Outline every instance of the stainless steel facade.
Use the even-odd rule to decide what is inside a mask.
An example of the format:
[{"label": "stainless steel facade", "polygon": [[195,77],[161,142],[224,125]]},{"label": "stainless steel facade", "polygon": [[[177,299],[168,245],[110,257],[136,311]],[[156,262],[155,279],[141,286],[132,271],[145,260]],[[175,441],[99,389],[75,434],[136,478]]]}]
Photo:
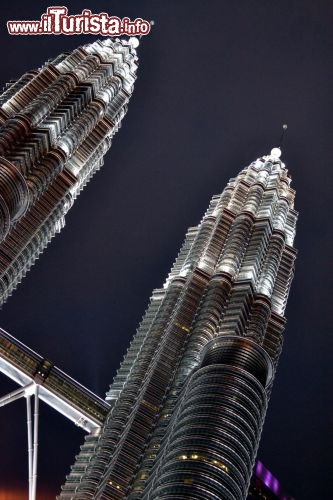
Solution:
[{"label": "stainless steel facade", "polygon": [[64,226],[64,216],[81,190],[103,163],[103,157],[110,146],[112,137],[119,127],[127,109],[127,104],[133,90],[137,66],[137,57],[131,41],[105,39],[81,47],[70,53],[61,55],[39,69],[26,73],[19,80],[8,83],[0,97],[0,305],[5,301],[52,238]]},{"label": "stainless steel facade", "polygon": [[163,288],[154,291],[149,306],[106,397],[111,409],[100,432],[87,437],[58,498],[62,500],[107,499],[179,499],[184,498],[238,500],[246,497],[274,376],[282,346],[285,322],[284,313],[293,273],[296,252],[293,246],[297,216],[294,206],[294,193],[287,170],[280,159],[280,149],[274,148],[270,154],[257,160],[230,181],[221,195],[214,196],[207,211],[199,225],[189,229],[183,245]]}]

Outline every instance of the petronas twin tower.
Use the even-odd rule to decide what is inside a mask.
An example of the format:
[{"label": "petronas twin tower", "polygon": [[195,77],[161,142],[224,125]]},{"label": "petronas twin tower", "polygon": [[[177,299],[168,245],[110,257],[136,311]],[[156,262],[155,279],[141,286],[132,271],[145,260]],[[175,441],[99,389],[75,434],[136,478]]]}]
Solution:
[{"label": "petronas twin tower", "polygon": [[[147,310],[106,397],[110,409],[103,425],[88,434],[58,498],[62,500],[108,499],[151,500],[163,499],[238,500],[246,498],[267,406],[282,345],[285,321],[284,312],[292,278],[296,253],[293,246],[297,213],[294,209],[294,194],[288,172],[280,158],[281,151],[276,147],[270,154],[255,161],[229,182],[222,194],[213,197],[206,213],[198,226],[189,228],[183,245],[163,288],[154,290]],[[78,193],[102,163],[114,133],[119,127],[133,89],[137,60],[132,41],[106,40],[96,42],[59,57],[38,71],[28,73],[7,88],[0,98],[2,126],[0,130],[0,177],[1,241],[0,245],[1,301],[5,300],[52,237],[63,226],[63,218]]]},{"label": "petronas twin tower", "polygon": [[246,497],[264,418],[283,339],[284,311],[292,277],[295,252],[292,246],[297,215],[293,208],[294,193],[285,167],[279,158],[279,150],[273,150],[271,155],[258,159],[231,181],[222,194],[213,198],[207,212],[198,226],[189,229],[184,244],[163,288],[155,290],[146,313],[107,395],[112,408],[101,431],[87,437],[59,498],[144,499],[194,498],[201,499],[241,499]]},{"label": "petronas twin tower", "polygon": [[0,304],[5,301],[52,238],[64,226],[64,216],[81,190],[91,177],[103,165],[103,158],[110,146],[112,137],[119,127],[127,109],[127,103],[131,95],[137,67],[137,56],[130,43],[106,40],[81,47],[69,54],[63,54],[40,69],[26,73],[17,81],[9,83],[0,98]]}]

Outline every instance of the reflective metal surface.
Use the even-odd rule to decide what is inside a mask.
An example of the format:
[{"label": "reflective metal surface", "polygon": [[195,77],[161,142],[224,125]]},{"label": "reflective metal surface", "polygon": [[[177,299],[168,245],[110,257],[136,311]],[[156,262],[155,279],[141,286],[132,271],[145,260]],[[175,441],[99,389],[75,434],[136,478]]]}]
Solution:
[{"label": "reflective metal surface", "polygon": [[120,126],[127,109],[127,104],[132,93],[136,76],[137,60],[135,49],[126,41],[105,39],[81,47],[68,54],[63,54],[39,69],[26,73],[17,81],[8,83],[0,97],[0,305],[4,303],[53,237],[64,225],[64,217],[79,193],[94,174],[103,165],[103,158],[111,144],[111,139]]},{"label": "reflective metal surface", "polygon": [[272,154],[258,159],[229,182],[222,194],[213,198],[207,211],[199,225],[189,229],[182,247],[163,288],[154,291],[146,313],[107,395],[112,407],[99,436],[92,441],[89,437],[76,460],[58,498],[62,500],[103,499],[131,499],[183,498],[240,500],[246,498],[268,401],[283,340],[284,312],[292,278],[296,253],[292,246],[297,215],[293,205],[295,192],[290,187],[291,181],[285,166],[273,149]]}]

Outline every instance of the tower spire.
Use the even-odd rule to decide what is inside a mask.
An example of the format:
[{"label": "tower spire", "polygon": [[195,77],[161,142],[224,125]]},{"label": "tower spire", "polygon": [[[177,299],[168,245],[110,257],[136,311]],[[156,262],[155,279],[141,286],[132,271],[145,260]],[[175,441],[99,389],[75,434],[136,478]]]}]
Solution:
[{"label": "tower spire", "polygon": [[285,133],[288,127],[287,124],[283,124],[282,128],[282,132],[280,138],[278,147],[275,147],[271,150],[270,155],[274,160],[276,160],[280,158],[282,153],[281,149],[282,145],[285,135]]},{"label": "tower spire", "polygon": [[281,149],[285,135],[286,131],[288,127],[288,125],[287,124],[283,124],[282,128],[282,132],[280,137],[279,146],[277,146]]}]

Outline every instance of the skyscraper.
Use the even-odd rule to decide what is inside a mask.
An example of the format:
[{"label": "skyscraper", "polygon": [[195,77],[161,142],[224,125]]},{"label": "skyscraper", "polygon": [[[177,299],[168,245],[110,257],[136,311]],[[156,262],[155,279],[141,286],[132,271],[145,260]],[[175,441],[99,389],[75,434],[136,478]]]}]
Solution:
[{"label": "skyscraper", "polygon": [[137,66],[137,56],[132,41],[106,39],[80,47],[72,52],[63,54],[47,63],[40,69],[27,72],[19,80],[8,83],[0,97],[0,305],[5,301],[52,238],[64,226],[64,217],[78,194],[103,163],[103,157],[110,146],[112,137],[119,128],[133,90]]},{"label": "skyscraper", "polygon": [[161,499],[165,498],[242,499],[246,497],[270,393],[282,345],[285,322],[284,313],[293,273],[296,252],[293,247],[297,214],[294,208],[294,193],[288,173],[280,158],[281,150],[275,147],[269,155],[258,159],[229,182],[222,194],[213,198],[200,224],[188,230],[184,243],[163,288],[154,290],[149,306],[107,395],[111,409],[102,428],[89,434],[78,455],[58,499]]}]

